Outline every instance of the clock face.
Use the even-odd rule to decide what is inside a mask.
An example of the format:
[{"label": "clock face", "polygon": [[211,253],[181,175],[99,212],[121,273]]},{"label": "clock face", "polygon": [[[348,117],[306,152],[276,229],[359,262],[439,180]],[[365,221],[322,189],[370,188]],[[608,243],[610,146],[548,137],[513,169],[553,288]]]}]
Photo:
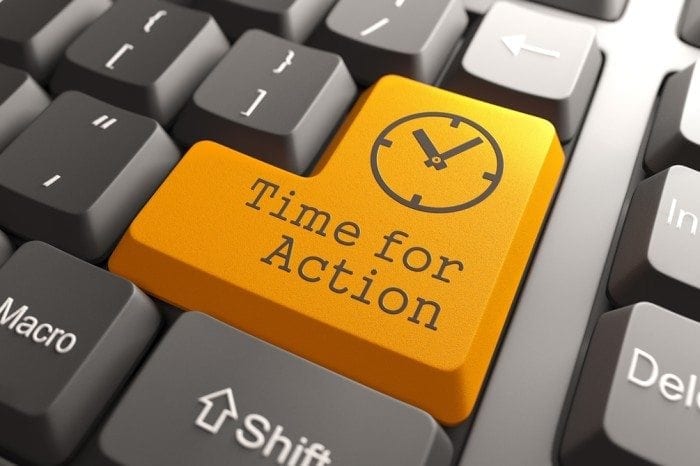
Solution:
[{"label": "clock face", "polygon": [[430,112],[411,115],[394,122],[381,133],[374,144],[371,157],[372,170],[377,183],[394,200],[412,209],[432,213],[447,213],[461,211],[477,205],[492,194],[502,178],[504,166],[502,153],[495,139],[480,125],[463,117],[447,113]]}]

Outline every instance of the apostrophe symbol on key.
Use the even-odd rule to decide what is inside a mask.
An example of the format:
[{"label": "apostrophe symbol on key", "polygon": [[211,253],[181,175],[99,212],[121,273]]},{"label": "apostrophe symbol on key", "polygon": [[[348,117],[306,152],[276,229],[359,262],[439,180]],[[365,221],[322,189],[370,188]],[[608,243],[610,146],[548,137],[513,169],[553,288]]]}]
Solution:
[{"label": "apostrophe symbol on key", "polygon": [[149,18],[143,29],[145,33],[150,33],[152,29],[156,24],[157,22],[167,15],[167,11],[165,10],[160,10],[152,16],[150,17]]},{"label": "apostrophe symbol on key", "polygon": [[[437,112],[426,112],[412,115],[402,118],[388,126],[376,139],[371,154],[371,168],[376,181],[384,192],[397,202],[412,209],[429,213],[451,213],[468,209],[486,200],[496,189],[503,175],[504,167],[503,154],[495,138],[482,126],[459,115]],[[461,186],[458,190],[445,188],[445,186]]]},{"label": "apostrophe symbol on key", "polygon": [[284,72],[286,68],[292,65],[292,62],[295,56],[295,52],[292,50],[288,50],[287,54],[285,58],[281,64],[276,68],[273,71],[274,74],[280,74]]}]

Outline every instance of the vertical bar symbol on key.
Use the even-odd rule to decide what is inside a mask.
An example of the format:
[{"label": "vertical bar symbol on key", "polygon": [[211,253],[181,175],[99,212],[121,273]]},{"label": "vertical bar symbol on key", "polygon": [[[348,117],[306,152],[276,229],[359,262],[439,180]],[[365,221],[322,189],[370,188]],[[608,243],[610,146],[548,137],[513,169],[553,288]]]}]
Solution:
[{"label": "vertical bar symbol on key", "polygon": [[359,33],[363,37],[367,36],[375,32],[390,23],[390,19],[385,17],[367,28]]},{"label": "vertical bar symbol on key", "polygon": [[[52,177],[44,182],[43,185],[45,187],[49,187],[52,185],[61,178],[61,177],[62,176],[57,174]],[[2,0],[0,0],[1,3]]]},{"label": "vertical bar symbol on key", "polygon": [[255,100],[249,108],[245,111],[241,111],[241,115],[246,117],[250,117],[267,95],[267,91],[262,89],[257,89],[257,96]]},{"label": "vertical bar symbol on key", "polygon": [[97,119],[92,122],[92,126],[98,127],[104,130],[108,129],[110,127],[119,120],[115,119],[117,118],[111,118],[107,115],[102,115]]},{"label": "vertical bar symbol on key", "polygon": [[125,43],[109,60],[104,66],[109,69],[114,70],[114,66],[117,61],[127,52],[131,50],[134,50],[134,46],[128,43]]}]

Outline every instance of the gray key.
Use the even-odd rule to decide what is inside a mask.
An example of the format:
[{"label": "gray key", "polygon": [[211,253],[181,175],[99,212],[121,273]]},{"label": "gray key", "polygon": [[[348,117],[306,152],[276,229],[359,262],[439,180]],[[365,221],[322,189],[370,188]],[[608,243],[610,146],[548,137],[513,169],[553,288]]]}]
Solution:
[{"label": "gray key", "polygon": [[155,121],[110,105],[76,92],[68,92],[58,97],[45,112],[0,155],[0,226],[22,238],[42,240],[89,261],[98,262],[108,254],[130,222],[179,160],[179,150]]},{"label": "gray key", "polygon": [[685,0],[686,3],[679,26],[679,36],[685,41],[696,47],[700,47],[700,0]]},{"label": "gray key", "polygon": [[453,451],[445,433],[426,413],[331,372],[199,313],[185,313],[171,328],[107,421],[98,439],[99,456],[83,464],[124,464],[132,466],[223,465],[269,466],[277,464],[288,466],[361,465],[404,466],[448,466]]},{"label": "gray key", "polygon": [[111,6],[110,0],[3,0],[0,4],[0,61],[12,66],[26,70],[38,81],[45,80],[69,44],[85,27]]},{"label": "gray key", "polygon": [[56,94],[71,89],[78,90],[121,107],[153,118],[166,126],[185,103],[197,86],[229,48],[229,43],[211,15],[159,0],[120,0],[106,13],[86,30],[68,49],[51,82],[52,89]]},{"label": "gray key", "polygon": [[622,466],[661,464],[667,466],[696,466],[700,457],[700,444],[697,440],[697,425],[700,412],[700,386],[698,382],[700,362],[700,324],[650,303],[642,303],[606,313],[599,320],[589,348],[566,428],[561,450],[562,466],[618,465]]},{"label": "gray key", "polygon": [[192,100],[181,114],[174,128],[174,137],[187,146],[201,140],[213,140],[247,154],[297,173],[305,172],[355,99],[357,89],[342,59],[334,54],[302,46],[262,31],[252,30],[243,35],[221,62],[197,90]]},{"label": "gray key", "polygon": [[651,173],[657,173],[675,164],[680,164],[696,169],[700,169],[700,73],[697,63],[672,76],[666,81],[654,121],[645,157],[645,166]]},{"label": "gray key", "polygon": [[640,301],[651,301],[692,318],[700,319],[697,304],[700,299],[700,275],[697,270],[700,259],[700,238],[698,234],[700,214],[700,173],[682,166],[675,166],[642,182],[633,196],[620,239],[613,265],[609,285],[609,295],[619,305],[627,305]]},{"label": "gray key", "polygon": [[470,44],[457,70],[452,72],[446,83],[446,87],[469,96],[548,119],[556,126],[560,139],[567,141],[572,138],[580,126],[595,86],[602,62],[602,55],[596,43],[596,31],[591,26],[535,12],[529,9],[506,2],[497,2],[484,18]]},{"label": "gray key", "polygon": [[318,36],[314,37],[312,43],[340,54],[346,62],[356,80],[365,85],[370,85],[383,75],[397,74],[428,83],[433,83],[444,66],[466,27],[468,19],[460,0],[339,0],[319,30]]},{"label": "gray key", "polygon": [[296,42],[304,42],[312,31],[326,14],[336,0],[192,0],[192,7],[210,12],[216,19],[230,39],[234,40],[240,36],[249,29],[261,29]]},{"label": "gray key", "polygon": [[0,266],[11,256],[13,249],[12,245],[8,237],[0,230]]},{"label": "gray key", "polygon": [[613,21],[620,18],[627,4],[627,0],[533,0],[533,1],[576,13],[606,20]]},{"label": "gray key", "polygon": [[15,464],[10,462],[9,461],[2,458],[0,458],[0,466],[15,466]]},{"label": "gray key", "polygon": [[160,317],[154,304],[132,284],[121,278],[83,262],[43,243],[31,242],[22,246],[0,270],[0,417],[0,449],[6,450],[28,462],[48,465],[61,463],[70,455],[134,367],[154,337],[160,325]]},{"label": "gray key", "polygon": [[0,152],[50,104],[50,99],[40,86],[25,72],[0,64]]}]

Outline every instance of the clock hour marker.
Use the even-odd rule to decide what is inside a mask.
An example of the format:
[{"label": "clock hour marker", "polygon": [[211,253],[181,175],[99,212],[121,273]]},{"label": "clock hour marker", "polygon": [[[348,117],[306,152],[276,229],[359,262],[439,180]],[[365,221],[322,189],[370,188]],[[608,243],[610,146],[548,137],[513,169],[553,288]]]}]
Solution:
[{"label": "clock hour marker", "polygon": [[418,194],[414,194],[412,198],[411,199],[410,204],[415,206],[419,206],[421,202],[422,198],[422,196]]},{"label": "clock hour marker", "polygon": [[482,176],[484,179],[489,181],[494,182],[498,179],[498,176],[496,174],[488,172],[484,172]]}]

